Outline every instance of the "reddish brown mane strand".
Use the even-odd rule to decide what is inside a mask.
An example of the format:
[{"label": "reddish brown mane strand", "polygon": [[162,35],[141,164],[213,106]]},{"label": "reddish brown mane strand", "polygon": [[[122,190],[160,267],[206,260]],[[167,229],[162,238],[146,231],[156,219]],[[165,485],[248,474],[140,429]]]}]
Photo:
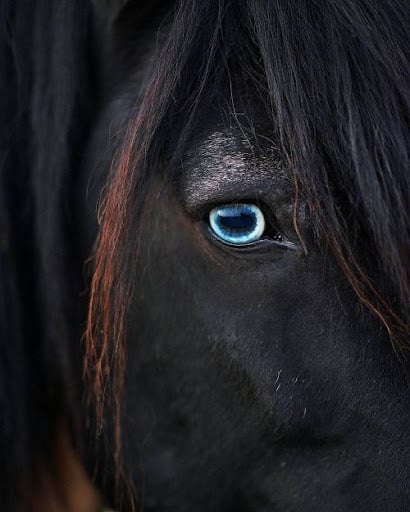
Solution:
[{"label": "reddish brown mane strand", "polygon": [[[98,218],[100,228],[95,246],[89,304],[88,315],[85,336],[86,352],[84,362],[84,378],[88,386],[87,402],[95,408],[96,419],[97,439],[103,431],[105,413],[110,410],[114,418],[114,438],[115,448],[112,458],[117,469],[116,478],[117,496],[121,487],[125,487],[127,506],[134,510],[135,504],[133,491],[127,482],[120,482],[121,456],[121,431],[120,427],[122,406],[123,382],[126,358],[126,346],[125,341],[127,332],[125,318],[133,290],[133,270],[124,278],[123,258],[132,253],[133,262],[138,261],[138,244],[135,236],[128,247],[131,222],[136,213],[134,199],[140,187],[142,193],[143,170],[150,141],[150,136],[139,145],[138,133],[154,133],[155,127],[151,126],[152,120],[150,114],[154,107],[154,101],[158,93],[159,81],[154,78],[136,117],[130,120],[124,140],[115,157],[109,174],[107,192],[99,207]],[[143,205],[143,200],[139,200],[141,210]]]}]

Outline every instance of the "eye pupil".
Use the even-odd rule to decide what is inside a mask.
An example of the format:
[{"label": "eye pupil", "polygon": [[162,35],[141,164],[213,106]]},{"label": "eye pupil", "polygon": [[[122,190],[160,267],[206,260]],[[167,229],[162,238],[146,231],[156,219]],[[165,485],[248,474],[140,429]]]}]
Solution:
[{"label": "eye pupil", "polygon": [[227,205],[214,208],[209,215],[209,225],[214,236],[224,243],[237,246],[249,244],[258,240],[262,237],[265,229],[265,221],[263,213],[258,206],[251,204],[239,204],[235,205]]},{"label": "eye pupil", "polygon": [[232,214],[225,216],[221,213],[218,220],[222,228],[223,227],[227,229],[238,230],[243,230],[252,229],[256,221],[254,213],[244,213],[240,212],[238,213],[232,212]]}]

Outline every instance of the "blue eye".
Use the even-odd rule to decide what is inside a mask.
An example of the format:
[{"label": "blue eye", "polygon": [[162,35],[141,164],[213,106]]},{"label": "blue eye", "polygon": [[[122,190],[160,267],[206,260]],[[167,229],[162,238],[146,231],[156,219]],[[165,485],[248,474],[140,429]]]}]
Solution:
[{"label": "blue eye", "polygon": [[261,238],[265,230],[265,219],[261,210],[258,206],[251,204],[229,204],[231,205],[220,206],[213,209],[209,215],[209,224],[212,232],[215,237],[226,244],[240,246],[253,243]]}]

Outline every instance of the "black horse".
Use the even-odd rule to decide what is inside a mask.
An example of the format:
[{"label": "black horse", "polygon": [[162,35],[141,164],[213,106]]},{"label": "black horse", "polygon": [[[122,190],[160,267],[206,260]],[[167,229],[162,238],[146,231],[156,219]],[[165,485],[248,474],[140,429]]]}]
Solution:
[{"label": "black horse", "polygon": [[2,286],[0,356],[0,497],[3,511],[34,510],[33,500],[46,475],[58,481],[56,446],[62,429],[68,436],[108,503],[119,510],[176,511],[405,511],[410,507],[410,392],[408,379],[410,200],[410,3],[406,0],[115,0],[1,1],[0,88],[1,125],[0,280]]}]

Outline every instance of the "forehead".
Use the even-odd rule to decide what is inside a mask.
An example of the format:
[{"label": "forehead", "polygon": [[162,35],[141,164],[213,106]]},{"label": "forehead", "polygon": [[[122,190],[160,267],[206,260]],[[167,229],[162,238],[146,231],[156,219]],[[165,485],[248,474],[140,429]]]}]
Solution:
[{"label": "forehead", "polygon": [[[231,77],[233,81],[223,82],[217,92],[217,97],[211,95],[202,103],[192,124],[190,136],[174,169],[165,166],[165,173],[170,173],[177,188],[177,194],[187,211],[197,210],[201,206],[224,201],[228,202],[243,199],[260,199],[269,203],[276,202],[280,199],[292,199],[294,192],[292,170],[284,164],[278,148],[274,117],[268,103],[252,86],[241,73],[233,73]],[[130,115],[134,110],[139,91],[134,80],[124,83],[118,95],[112,98],[101,121],[100,127],[104,138],[108,128],[110,139],[113,134],[125,134]],[[180,129],[169,129],[160,142],[166,145],[165,162],[173,156],[173,148],[178,145],[179,136],[184,127],[184,113],[181,122],[174,123]],[[97,132],[96,157],[101,159],[101,147],[106,147],[108,142],[99,140]],[[103,166],[92,166],[100,169],[97,173],[109,167],[108,163]],[[160,165],[157,169],[160,175],[164,166]],[[114,149],[113,148],[109,157],[113,157]],[[151,172],[156,172],[153,166]]]}]

